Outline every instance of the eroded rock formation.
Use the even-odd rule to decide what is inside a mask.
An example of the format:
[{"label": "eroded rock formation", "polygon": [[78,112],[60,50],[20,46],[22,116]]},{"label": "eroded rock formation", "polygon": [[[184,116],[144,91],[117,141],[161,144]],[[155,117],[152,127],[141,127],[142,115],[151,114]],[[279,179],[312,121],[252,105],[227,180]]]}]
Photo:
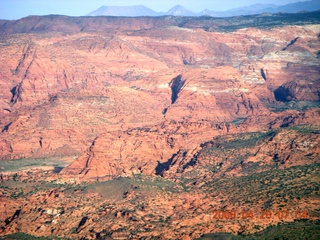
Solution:
[{"label": "eroded rock formation", "polygon": [[[165,17],[157,18],[73,18],[61,16],[37,16],[10,22],[0,21],[0,96],[0,159],[21,162],[35,159],[39,162],[52,158],[66,159],[71,163],[66,167],[56,166],[52,169],[23,170],[13,173],[1,171],[0,180],[5,186],[0,191],[0,234],[6,234],[21,231],[40,236],[55,236],[77,238],[130,237],[150,239],[156,237],[162,239],[195,238],[204,233],[222,231],[237,233],[255,232],[254,225],[263,227],[283,221],[273,216],[266,221],[259,219],[247,220],[244,225],[239,219],[221,226],[206,213],[216,209],[231,210],[239,205],[257,211],[266,206],[276,211],[283,203],[295,210],[306,209],[310,211],[310,219],[317,219],[315,212],[318,201],[315,197],[319,154],[319,68],[319,25],[281,26],[270,28],[243,28],[241,24],[248,21],[239,16],[239,26],[234,22],[228,24],[226,19]],[[291,186],[287,186],[283,174],[294,180]],[[258,23],[264,16],[255,16],[254,22]],[[275,178],[271,181],[264,171]],[[258,195],[251,189],[259,189]]]}]

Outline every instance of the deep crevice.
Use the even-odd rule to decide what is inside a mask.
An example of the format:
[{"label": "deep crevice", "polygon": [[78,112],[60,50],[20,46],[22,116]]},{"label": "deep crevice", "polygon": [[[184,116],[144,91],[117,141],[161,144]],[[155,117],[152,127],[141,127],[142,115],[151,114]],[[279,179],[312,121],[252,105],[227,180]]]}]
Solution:
[{"label": "deep crevice", "polygon": [[14,86],[16,87],[13,87],[10,91],[12,95],[12,97],[10,101],[12,104],[14,101],[14,99],[17,93],[17,87],[19,86]]},{"label": "deep crevice", "polygon": [[76,232],[79,233],[81,231],[80,228],[81,227],[86,223],[89,218],[86,216],[84,217],[83,217],[79,223],[78,228],[77,226]]},{"label": "deep crevice", "polygon": [[180,75],[173,79],[172,79],[169,85],[172,91],[171,100],[171,104],[174,104],[178,98],[180,92],[184,85],[186,81],[187,80],[182,80],[182,75]]},{"label": "deep crevice", "polygon": [[283,51],[287,50],[287,48],[295,43],[299,38],[300,37],[297,37],[291,41],[287,46],[281,49]]},{"label": "deep crevice", "polygon": [[17,209],[19,210],[16,210],[14,214],[10,217],[5,220],[6,226],[10,224],[13,220],[19,217],[21,213],[21,209]]},{"label": "deep crevice", "polygon": [[18,100],[22,101],[21,96],[21,90],[22,82],[20,83],[11,89],[10,91],[12,95],[12,97],[10,101],[10,104],[13,106]]},{"label": "deep crevice", "polygon": [[164,116],[167,112],[168,108],[164,108],[164,111],[163,109],[162,113]]},{"label": "deep crevice", "polygon": [[8,132],[10,125],[11,127],[12,122],[8,123],[10,124],[5,125],[1,132],[3,133],[4,131]]},{"label": "deep crevice", "polygon": [[43,144],[42,142],[43,138],[41,137],[40,136],[39,145],[40,143],[40,148],[42,148]]},{"label": "deep crevice", "polygon": [[184,170],[190,166],[192,167],[193,166],[197,164],[198,160],[198,154],[195,154],[191,159],[190,161],[186,163],[183,167],[183,171]]},{"label": "deep crevice", "polygon": [[266,81],[267,80],[266,73],[265,73],[263,68],[260,69],[260,70],[262,78]]},{"label": "deep crevice", "polygon": [[160,163],[158,160],[158,164],[157,167],[155,168],[156,174],[156,175],[160,175],[162,176],[165,171],[169,170],[169,168],[172,163],[174,159],[178,154],[179,153],[176,153],[172,155],[170,159],[167,159],[169,160],[163,163]]},{"label": "deep crevice", "polygon": [[274,93],[275,98],[277,101],[288,102],[293,100],[294,98],[294,96],[290,90],[290,89],[287,88],[283,86],[281,86],[275,90]]},{"label": "deep crevice", "polygon": [[58,174],[59,173],[63,170],[64,167],[60,166],[55,166],[53,172],[54,173]]}]

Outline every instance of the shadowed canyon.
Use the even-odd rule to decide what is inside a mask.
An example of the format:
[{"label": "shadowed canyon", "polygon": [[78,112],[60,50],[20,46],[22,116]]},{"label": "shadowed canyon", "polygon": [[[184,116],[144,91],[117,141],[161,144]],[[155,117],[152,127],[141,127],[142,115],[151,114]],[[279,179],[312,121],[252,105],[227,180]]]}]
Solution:
[{"label": "shadowed canyon", "polygon": [[194,17],[102,17],[32,16],[15,21],[0,21],[0,198],[0,235],[4,235],[21,233],[51,238],[72,239],[224,239],[214,235],[222,232],[242,239],[249,235],[259,239],[259,233],[280,224],[297,224],[296,237],[302,224],[305,233],[318,239],[319,235],[320,91],[320,27],[320,11],[309,13],[242,16],[230,18]]}]

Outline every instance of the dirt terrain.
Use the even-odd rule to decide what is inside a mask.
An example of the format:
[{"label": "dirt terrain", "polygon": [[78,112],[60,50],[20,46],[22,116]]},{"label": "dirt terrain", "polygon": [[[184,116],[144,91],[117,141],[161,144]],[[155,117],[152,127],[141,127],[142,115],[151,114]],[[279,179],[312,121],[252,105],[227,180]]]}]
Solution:
[{"label": "dirt terrain", "polygon": [[[217,20],[213,18],[158,17],[125,18],[101,17],[74,18],[63,16],[34,16],[14,21],[0,21],[0,213],[0,234],[5,235],[23,232],[35,236],[55,237],[71,239],[194,239],[209,233],[225,232],[237,235],[253,234],[273,225],[305,219],[316,222],[319,218],[320,110],[320,70],[319,65],[320,37],[319,12],[267,16],[240,17]],[[260,22],[269,18],[269,24]]]}]

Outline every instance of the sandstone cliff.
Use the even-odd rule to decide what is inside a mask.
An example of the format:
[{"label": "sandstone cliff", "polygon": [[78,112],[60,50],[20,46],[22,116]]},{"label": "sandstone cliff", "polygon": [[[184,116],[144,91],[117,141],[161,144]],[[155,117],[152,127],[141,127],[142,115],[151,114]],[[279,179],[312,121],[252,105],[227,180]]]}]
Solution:
[{"label": "sandstone cliff", "polygon": [[[319,27],[316,13],[302,13],[294,16],[303,16],[302,25],[282,26],[289,23],[297,23],[290,15],[279,14],[266,28],[270,16],[241,17],[228,19],[163,17],[159,18],[74,18],[62,16],[30,17],[12,22],[0,21],[0,168],[0,211],[0,235],[21,231],[40,236],[57,236],[71,238],[104,238],[131,237],[135,239],[162,239],[195,238],[204,233],[223,231],[235,233],[249,233],[283,221],[275,214],[268,219],[216,219],[207,212],[251,209],[256,212],[266,208],[276,211],[284,206],[293,211],[308,211],[310,220],[317,219],[318,194],[319,130],[319,49]],[[284,221],[294,221],[298,216],[291,215]],[[69,164],[65,167],[59,163],[65,159]],[[27,164],[18,168],[16,163]]]}]

